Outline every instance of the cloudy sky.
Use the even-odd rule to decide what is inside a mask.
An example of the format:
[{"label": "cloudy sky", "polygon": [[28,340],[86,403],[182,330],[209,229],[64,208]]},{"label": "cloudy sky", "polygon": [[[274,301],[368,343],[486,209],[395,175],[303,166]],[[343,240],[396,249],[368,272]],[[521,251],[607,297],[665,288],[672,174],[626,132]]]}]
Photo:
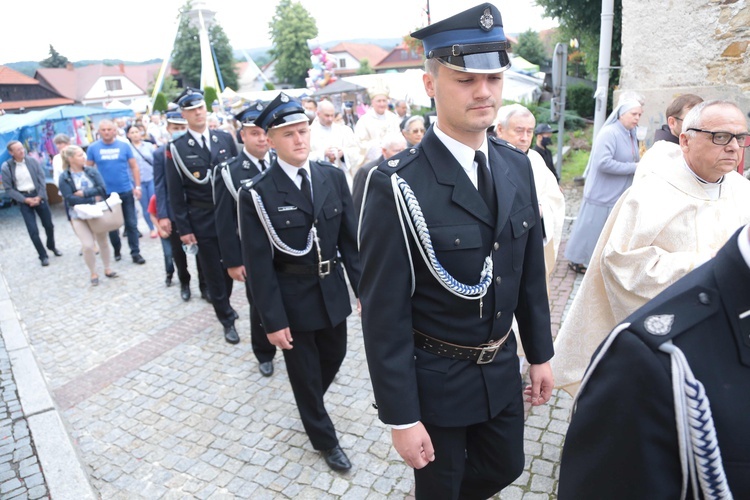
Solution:
[{"label": "cloudy sky", "polygon": [[[165,57],[170,52],[176,27],[178,10],[185,0],[129,0],[122,2],[95,0],[76,0],[69,2],[43,0],[38,2],[20,1],[4,2],[3,11],[4,22],[0,34],[0,64],[25,60],[38,61],[47,57],[49,44],[72,61],[109,58],[136,61]],[[383,0],[336,2],[329,0],[299,0],[317,22],[319,34],[317,42],[363,38],[398,38],[418,27],[426,25],[425,8],[428,0]],[[252,49],[271,45],[267,27],[275,12],[277,1],[250,0],[194,0],[193,4],[204,3],[206,7],[217,12],[217,17],[235,49]],[[501,11],[506,32],[517,33],[532,29],[536,31],[556,26],[555,20],[542,18],[542,9],[535,5],[535,0],[496,0],[495,4]],[[429,0],[433,23],[477,4],[477,0]],[[236,5],[247,5],[239,10]]]}]

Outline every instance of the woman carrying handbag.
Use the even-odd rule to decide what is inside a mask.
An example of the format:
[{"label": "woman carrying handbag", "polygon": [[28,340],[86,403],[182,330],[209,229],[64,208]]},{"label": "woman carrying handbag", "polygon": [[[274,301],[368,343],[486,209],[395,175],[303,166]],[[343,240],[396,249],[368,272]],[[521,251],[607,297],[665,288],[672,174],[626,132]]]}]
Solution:
[{"label": "woman carrying handbag", "polygon": [[92,286],[97,286],[99,282],[99,277],[96,271],[95,242],[98,243],[106,277],[113,278],[118,275],[110,269],[110,256],[107,232],[94,233],[87,222],[79,217],[74,209],[75,205],[84,204],[93,204],[106,198],[106,190],[104,182],[97,169],[85,166],[86,160],[86,155],[80,147],[72,145],[65,148],[62,152],[63,166],[64,170],[58,181],[59,188],[66,205],[71,224],[82,245],[84,260],[90,271],[90,278]]}]

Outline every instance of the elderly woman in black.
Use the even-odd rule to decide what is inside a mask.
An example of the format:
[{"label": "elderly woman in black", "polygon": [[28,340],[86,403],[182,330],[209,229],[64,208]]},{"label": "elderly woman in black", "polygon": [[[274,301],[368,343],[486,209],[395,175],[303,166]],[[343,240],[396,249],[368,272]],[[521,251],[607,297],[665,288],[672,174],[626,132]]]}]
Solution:
[{"label": "elderly woman in black", "polygon": [[96,168],[85,166],[86,160],[86,155],[80,147],[72,145],[67,147],[62,151],[63,167],[64,171],[60,176],[58,182],[59,188],[66,205],[71,224],[82,245],[82,251],[85,262],[90,271],[90,278],[92,286],[97,286],[99,282],[99,276],[96,271],[95,252],[95,242],[98,243],[106,277],[112,278],[118,275],[110,269],[110,256],[107,232],[93,233],[86,221],[79,218],[74,209],[75,204],[91,204],[106,198],[106,190],[104,182]]}]

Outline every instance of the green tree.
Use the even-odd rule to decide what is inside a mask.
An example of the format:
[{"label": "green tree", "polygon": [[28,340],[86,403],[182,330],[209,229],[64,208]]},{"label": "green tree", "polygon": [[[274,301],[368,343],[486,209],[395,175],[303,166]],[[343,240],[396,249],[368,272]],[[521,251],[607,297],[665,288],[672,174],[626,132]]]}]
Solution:
[{"label": "green tree", "polygon": [[[172,66],[180,72],[183,86],[199,87],[201,72],[201,57],[199,35],[197,26],[193,25],[188,14],[192,7],[192,2],[188,0],[180,11],[180,20],[177,37],[172,56]],[[209,39],[221,72],[224,85],[237,89],[238,79],[234,66],[233,53],[228,38],[220,25],[214,24],[209,27]]]},{"label": "green tree", "polygon": [[360,75],[367,75],[372,74],[374,73],[368,59],[367,58],[363,58],[360,62],[360,66],[355,74]]},{"label": "green tree", "polygon": [[218,97],[216,89],[212,87],[206,87],[204,90],[205,94],[204,97],[208,111],[211,112],[213,111],[212,106],[214,101],[216,101]]},{"label": "green tree", "polygon": [[529,30],[519,35],[518,42],[513,48],[514,53],[532,63],[539,65],[543,65],[547,60],[546,52],[543,44],[537,33],[531,30]]},{"label": "green tree", "polygon": [[[181,90],[178,86],[177,81],[170,75],[166,75],[163,80],[161,90],[160,88],[159,93],[164,95],[167,103],[173,101],[181,92]],[[149,95],[153,95],[154,86],[155,82],[152,82],[149,87],[147,91]]]},{"label": "green tree", "polygon": [[165,96],[162,92],[159,92],[156,97],[153,107],[153,111],[157,111],[162,112],[166,111],[168,109],[168,105],[167,100]]},{"label": "green tree", "polygon": [[43,60],[39,63],[41,67],[48,68],[65,68],[69,62],[67,58],[56,51],[50,43],[49,48],[49,57]]},{"label": "green tree", "polygon": [[[536,4],[544,8],[546,16],[559,19],[561,27],[559,41],[566,43],[571,39],[575,38],[579,40],[581,52],[585,55],[584,60],[588,74],[597,75],[601,22],[601,0],[536,0]],[[620,66],[622,10],[622,0],[614,0],[614,11],[611,58],[611,67]],[[619,73],[610,75],[610,85],[616,85],[619,81]]]},{"label": "green tree", "polygon": [[305,81],[309,70],[312,66],[308,41],[319,35],[315,20],[300,3],[289,0],[281,0],[277,6],[275,14],[269,25],[269,29],[273,42],[273,47],[270,52],[272,57],[277,60],[275,71],[277,78],[298,88],[306,87]]}]

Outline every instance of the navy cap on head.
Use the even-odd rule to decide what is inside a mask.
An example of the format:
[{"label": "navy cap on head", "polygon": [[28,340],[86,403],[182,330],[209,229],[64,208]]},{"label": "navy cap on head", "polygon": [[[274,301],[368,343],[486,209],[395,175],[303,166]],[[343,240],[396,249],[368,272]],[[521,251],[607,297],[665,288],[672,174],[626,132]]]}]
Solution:
[{"label": "navy cap on head", "polygon": [[259,126],[254,122],[265,108],[267,104],[259,100],[251,103],[250,105],[234,115],[234,117],[244,127]]},{"label": "navy cap on head", "polygon": [[500,11],[491,3],[484,3],[412,33],[411,37],[422,40],[426,59],[434,58],[442,64],[457,71],[476,73],[497,73],[511,67],[507,51],[510,47],[504,33]]},{"label": "navy cap on head", "polygon": [[168,111],[166,114],[166,121],[169,123],[178,124],[182,125],[187,124],[187,120],[182,116],[181,112],[177,111]]},{"label": "navy cap on head", "polygon": [[204,93],[202,90],[190,87],[188,87],[174,100],[182,110],[187,110],[197,108],[205,104],[204,97]]},{"label": "navy cap on head", "polygon": [[545,123],[540,123],[542,124],[537,125],[535,129],[535,134],[551,133],[555,133],[556,132],[549,124]]},{"label": "navy cap on head", "polygon": [[309,121],[305,114],[305,110],[300,101],[282,92],[273,101],[271,101],[256,119],[255,124],[267,131],[272,128],[277,128],[303,122]]}]

